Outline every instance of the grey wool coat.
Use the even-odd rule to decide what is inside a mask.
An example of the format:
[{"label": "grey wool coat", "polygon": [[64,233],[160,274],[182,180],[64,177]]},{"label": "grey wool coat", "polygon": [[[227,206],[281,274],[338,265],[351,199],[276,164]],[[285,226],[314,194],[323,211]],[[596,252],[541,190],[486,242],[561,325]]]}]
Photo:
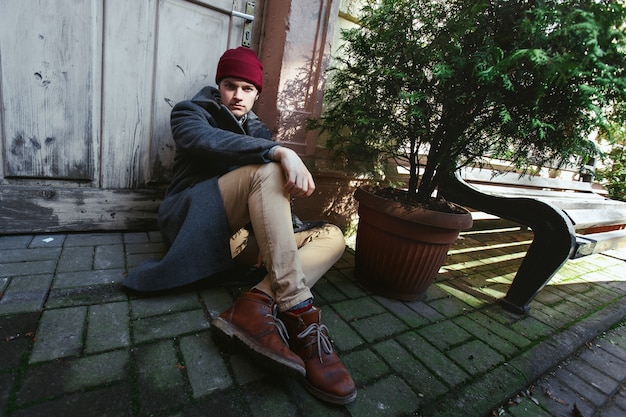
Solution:
[{"label": "grey wool coat", "polygon": [[277,144],[271,140],[271,132],[251,111],[242,126],[227,108],[220,104],[218,89],[206,87],[190,100],[178,103],[173,109],[171,115],[171,128],[176,147],[172,181],[159,208],[158,222],[168,250],[164,258],[145,261],[129,273],[123,284],[134,291],[159,291],[190,284],[231,268],[230,237],[218,183],[219,176],[243,165],[270,163],[269,150]]}]

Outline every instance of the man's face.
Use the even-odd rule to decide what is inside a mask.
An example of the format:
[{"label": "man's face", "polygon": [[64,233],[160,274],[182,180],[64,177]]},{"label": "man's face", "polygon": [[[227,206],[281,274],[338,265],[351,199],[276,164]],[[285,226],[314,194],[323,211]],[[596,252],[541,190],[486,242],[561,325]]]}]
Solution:
[{"label": "man's face", "polygon": [[222,104],[226,105],[237,118],[241,118],[251,110],[258,97],[258,90],[254,85],[245,81],[235,78],[223,78],[218,85]]}]

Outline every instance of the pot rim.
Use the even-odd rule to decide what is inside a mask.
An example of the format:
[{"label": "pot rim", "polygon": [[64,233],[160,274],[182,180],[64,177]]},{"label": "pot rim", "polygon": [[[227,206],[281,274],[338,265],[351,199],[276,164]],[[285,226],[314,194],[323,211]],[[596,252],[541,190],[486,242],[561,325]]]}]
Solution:
[{"label": "pot rim", "polygon": [[361,204],[367,206],[376,211],[417,223],[450,229],[465,230],[472,228],[473,221],[471,213],[466,208],[455,203],[451,203],[465,212],[463,213],[449,213],[413,206],[384,198],[373,193],[371,185],[365,185],[357,188],[354,194],[354,198]]}]

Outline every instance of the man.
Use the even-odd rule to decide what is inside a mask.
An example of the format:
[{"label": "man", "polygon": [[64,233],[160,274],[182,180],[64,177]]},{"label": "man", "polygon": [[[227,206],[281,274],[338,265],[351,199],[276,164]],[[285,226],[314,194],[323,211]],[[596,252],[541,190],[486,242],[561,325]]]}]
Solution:
[{"label": "man", "polygon": [[191,100],[178,103],[172,110],[171,126],[176,148],[173,178],[159,211],[160,229],[169,248],[163,260],[143,263],[129,275],[124,284],[135,291],[156,291],[192,283],[231,268],[233,256],[241,245],[232,245],[231,236],[241,237],[243,228],[247,225],[258,244],[260,261],[268,271],[265,277],[248,292],[242,294],[231,307],[212,322],[212,330],[217,337],[233,339],[271,369],[290,375],[304,376],[304,386],[319,399],[336,404],[347,404],[356,398],[356,390],[353,380],[332,348],[326,327],[321,322],[321,311],[312,305],[311,287],[341,256],[345,248],[344,236],[337,227],[329,224],[308,228],[292,220],[290,197],[308,197],[316,188],[311,174],[296,152],[272,142],[270,132],[251,110],[263,88],[263,67],[252,50],[240,47],[225,52],[218,63],[216,78],[218,89],[206,86]]}]

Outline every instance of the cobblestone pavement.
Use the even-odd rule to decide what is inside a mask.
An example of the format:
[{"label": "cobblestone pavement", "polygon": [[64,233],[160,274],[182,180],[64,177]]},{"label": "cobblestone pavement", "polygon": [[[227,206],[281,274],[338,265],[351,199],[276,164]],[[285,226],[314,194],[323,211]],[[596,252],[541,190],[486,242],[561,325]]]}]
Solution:
[{"label": "cobblestone pavement", "polygon": [[228,307],[243,287],[196,288],[148,297],[131,296],[119,288],[126,272],[144,259],[164,254],[158,232],[0,236],[0,416],[14,417],[31,416],[291,416],[295,417],[336,416],[574,416],[577,409],[582,417],[626,415],[624,386],[626,375],[626,263],[618,252],[570,260],[538,295],[528,315],[521,317],[505,312],[496,302],[506,291],[533,234],[525,230],[510,228],[463,233],[423,302],[400,302],[378,297],[363,289],[353,277],[354,252],[348,248],[343,257],[315,287],[314,293],[339,355],[352,373],[359,390],[356,402],[344,407],[326,405],[310,396],[297,381],[274,377],[237,352],[223,352],[212,342],[210,320]]}]

